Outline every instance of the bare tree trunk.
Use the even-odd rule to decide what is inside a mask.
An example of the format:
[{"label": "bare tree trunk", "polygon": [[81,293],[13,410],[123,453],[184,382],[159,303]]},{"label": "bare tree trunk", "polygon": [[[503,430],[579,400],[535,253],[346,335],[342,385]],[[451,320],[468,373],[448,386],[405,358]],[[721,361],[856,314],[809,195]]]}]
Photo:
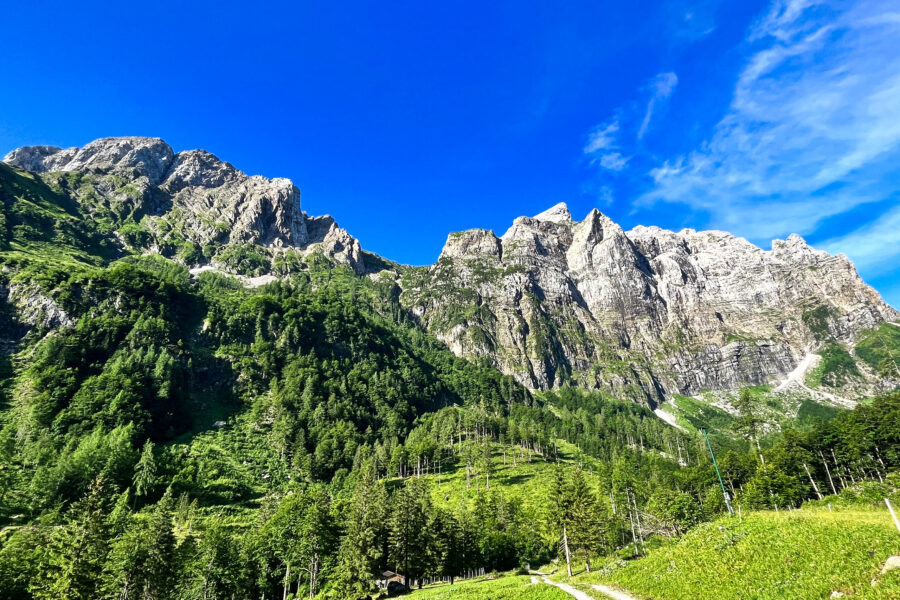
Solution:
[{"label": "bare tree trunk", "polygon": [[754,440],[757,448],[758,450],[758,454],[762,465],[765,465],[765,462],[761,449],[758,436],[754,436]]},{"label": "bare tree trunk", "polygon": [[566,526],[564,523],[563,528],[563,544],[566,562],[568,576],[572,578],[571,557]]},{"label": "bare tree trunk", "polygon": [[809,469],[807,463],[804,463],[803,465],[808,475],[809,479],[818,498],[820,500],[824,499],[824,497],[821,493],[816,483],[812,477]]},{"label": "bare tree trunk", "polygon": [[310,573],[309,596],[312,599],[315,595],[317,583],[317,579],[319,568],[319,557],[317,552],[314,552],[311,561],[309,573]]},{"label": "bare tree trunk", "polygon": [[640,520],[639,511],[636,502],[636,497],[632,492],[631,497],[634,508],[635,514],[635,519],[637,523],[638,529],[638,534],[641,544],[642,550],[645,554],[646,550],[642,530],[642,525]]},{"label": "bare tree trunk", "polygon": [[825,467],[829,482],[832,490],[835,495],[837,495],[836,487],[832,478],[830,470],[826,460],[823,453],[820,450],[820,457]]},{"label": "bare tree trunk", "polygon": [[835,464],[836,469],[838,469],[838,473],[842,486],[842,490],[847,488],[842,472],[839,468],[840,466],[837,460],[833,448],[831,451]]},{"label": "bare tree trunk", "polygon": [[634,521],[631,511],[629,507],[629,518],[631,527],[632,535],[633,542],[635,551],[635,556],[639,556],[640,552],[638,548],[637,536],[636,535]]}]

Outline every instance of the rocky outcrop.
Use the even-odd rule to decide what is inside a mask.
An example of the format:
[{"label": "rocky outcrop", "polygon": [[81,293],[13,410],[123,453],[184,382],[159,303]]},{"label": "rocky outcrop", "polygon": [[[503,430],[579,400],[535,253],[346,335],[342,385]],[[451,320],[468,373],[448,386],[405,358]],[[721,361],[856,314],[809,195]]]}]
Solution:
[{"label": "rocky outcrop", "polygon": [[16,319],[25,331],[34,327],[45,330],[53,329],[74,324],[71,318],[61,306],[51,297],[42,291],[38,285],[31,283],[12,283],[8,285],[0,285],[0,303],[11,305],[15,309]]},{"label": "rocky outcrop", "polygon": [[803,356],[826,337],[851,345],[859,332],[900,316],[860,279],[849,259],[812,249],[798,235],[774,242],[772,250],[764,251],[745,240],[724,232],[668,231],[653,227],[639,227],[627,232],[595,209],[583,221],[574,221],[564,203],[533,217],[519,217],[500,238],[483,229],[450,234],[438,263],[404,279],[402,300],[421,321],[459,354],[487,358],[531,388],[545,388],[570,383],[638,397],[653,405],[672,393],[694,394],[704,389],[723,390],[775,381],[791,372]]},{"label": "rocky outcrop", "polygon": [[[287,179],[247,175],[203,149],[175,153],[169,145],[157,138],[123,137],[99,139],[81,148],[62,149],[48,146],[23,147],[11,152],[2,160],[16,167],[38,173],[76,175],[77,180],[59,180],[89,210],[122,222],[137,221],[150,235],[136,238],[152,237],[152,248],[161,251],[189,242],[200,246],[248,243],[263,246],[274,252],[283,249],[321,252],[362,272],[360,244],[330,218],[312,219],[302,213],[299,190]],[[317,230],[311,237],[309,227]]]}]

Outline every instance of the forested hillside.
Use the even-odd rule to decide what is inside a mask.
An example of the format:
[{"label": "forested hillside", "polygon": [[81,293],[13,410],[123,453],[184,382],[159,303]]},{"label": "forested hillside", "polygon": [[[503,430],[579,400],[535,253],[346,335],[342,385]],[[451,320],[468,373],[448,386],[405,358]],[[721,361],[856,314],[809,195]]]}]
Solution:
[{"label": "forested hillside", "polygon": [[[641,551],[652,538],[677,536],[725,511],[722,489],[700,429],[713,426],[693,413],[687,427],[673,428],[644,407],[602,391],[567,387],[533,392],[485,360],[462,359],[431,334],[401,300],[400,267],[361,253],[367,272],[347,260],[334,227],[325,237],[305,215],[279,235],[306,235],[303,249],[269,247],[220,237],[215,222],[203,247],[158,220],[146,225],[152,193],[109,174],[89,185],[76,175],[34,174],[0,165],[0,262],[2,353],[0,395],[0,599],[202,599],[300,597],[360,598],[376,594],[384,571],[398,573],[408,586],[480,572],[507,571],[554,561],[587,567],[609,553]],[[863,479],[880,479],[900,465],[900,394],[884,395],[851,411],[812,415],[798,431],[767,427],[764,398],[747,388],[711,436],[728,493],[746,507],[788,507]],[[867,337],[860,357],[890,371],[897,336],[880,329]],[[216,268],[189,270],[198,257],[217,258]],[[255,262],[265,263],[270,277],[256,278]]]}]

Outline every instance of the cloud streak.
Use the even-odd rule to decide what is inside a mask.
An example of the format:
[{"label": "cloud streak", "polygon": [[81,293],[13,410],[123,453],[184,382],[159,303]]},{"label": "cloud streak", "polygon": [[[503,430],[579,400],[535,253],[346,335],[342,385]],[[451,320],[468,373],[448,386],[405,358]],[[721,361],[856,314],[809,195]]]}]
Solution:
[{"label": "cloud streak", "polygon": [[841,214],[860,204],[885,199],[896,189],[900,142],[900,13],[891,9],[892,3],[874,0],[845,4],[808,0],[778,0],[747,34],[751,52],[739,75],[729,109],[704,145],[687,155],[671,159],[651,170],[652,186],[636,203],[644,207],[660,201],[681,203],[709,215],[711,224],[757,240],[798,232],[811,233],[827,217]]},{"label": "cloud streak", "polygon": [[650,86],[653,90],[653,94],[647,105],[646,111],[637,135],[638,140],[643,138],[647,131],[657,102],[661,102],[669,98],[674,91],[678,81],[676,74],[672,72],[668,72],[657,75]]},{"label": "cloud streak", "polygon": [[621,154],[619,149],[618,134],[620,128],[618,118],[603,125],[597,127],[589,134],[587,143],[583,150],[586,155],[591,156],[591,164],[599,164],[602,168],[612,171],[622,171],[626,166],[629,159]]},{"label": "cloud streak", "polygon": [[828,240],[819,245],[824,249],[833,253],[843,252],[854,261],[858,269],[867,271],[870,275],[877,276],[894,271],[900,263],[900,206],[896,206],[874,221],[845,235]]},{"label": "cloud streak", "polygon": [[633,153],[635,144],[640,141],[647,132],[655,111],[673,94],[678,82],[677,74],[670,72],[657,74],[645,87],[644,91],[649,93],[650,97],[643,112],[643,116],[638,127],[637,122],[641,113],[637,103],[632,103],[618,109],[614,118],[594,128],[588,136],[583,152],[591,158],[591,163],[609,171],[617,172],[625,170],[633,155],[625,156],[623,147],[627,146]]}]

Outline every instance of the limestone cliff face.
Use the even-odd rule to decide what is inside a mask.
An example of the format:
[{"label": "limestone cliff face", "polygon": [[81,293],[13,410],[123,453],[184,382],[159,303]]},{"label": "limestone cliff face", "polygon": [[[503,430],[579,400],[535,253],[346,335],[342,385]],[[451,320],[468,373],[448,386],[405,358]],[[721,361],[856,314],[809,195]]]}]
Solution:
[{"label": "limestone cliff face", "polygon": [[525,384],[538,389],[573,383],[643,399],[653,405],[672,393],[694,394],[703,389],[732,390],[741,386],[774,382],[789,374],[807,352],[813,352],[825,337],[852,345],[858,333],[900,316],[860,279],[849,259],[812,249],[797,235],[775,242],[768,252],[725,232],[684,230],[676,233],[653,227],[639,227],[627,232],[595,209],[583,221],[574,221],[563,203],[533,217],[519,217],[500,238],[483,229],[451,234],[436,265],[404,277],[402,299],[423,323],[459,354],[486,357]]},{"label": "limestone cliff face", "polygon": [[131,222],[130,231],[138,227],[147,230],[159,251],[167,246],[191,242],[200,246],[248,243],[262,246],[273,252],[288,249],[303,251],[320,251],[332,258],[346,263],[359,272],[363,269],[359,243],[327,217],[328,225],[323,227],[321,219],[310,219],[301,210],[299,190],[287,179],[247,175],[202,149],[175,153],[170,146],[158,138],[122,137],[99,139],[81,148],[62,149],[48,146],[25,147],[12,151],[3,159],[6,163],[32,172],[58,175],[58,184],[73,195],[100,219],[107,218],[116,223]]}]

